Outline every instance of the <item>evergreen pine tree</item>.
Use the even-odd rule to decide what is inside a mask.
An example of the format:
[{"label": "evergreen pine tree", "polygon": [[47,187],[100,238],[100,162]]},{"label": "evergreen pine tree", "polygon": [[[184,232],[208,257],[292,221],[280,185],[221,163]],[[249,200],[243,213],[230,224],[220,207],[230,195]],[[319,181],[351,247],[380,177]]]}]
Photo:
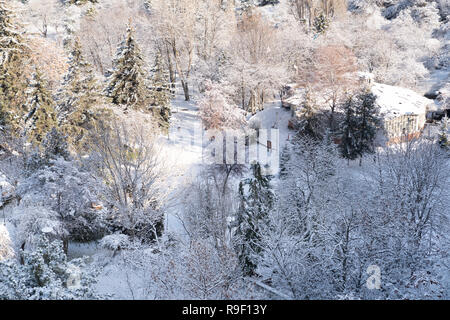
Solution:
[{"label": "evergreen pine tree", "polygon": [[261,248],[259,244],[261,238],[260,233],[262,223],[265,223],[269,213],[273,206],[274,195],[271,189],[269,177],[262,175],[260,163],[256,163],[251,166],[253,176],[245,181],[240,183],[239,190],[240,204],[237,216],[238,228],[237,226],[236,236],[239,241],[238,249],[238,256],[244,271],[245,275],[253,275],[256,268],[255,256],[261,252]]},{"label": "evergreen pine tree", "polygon": [[24,112],[23,105],[25,104],[26,98],[25,92],[27,85],[27,81],[24,70],[26,69],[29,52],[24,40],[22,28],[18,22],[15,13],[4,0],[0,0],[0,128],[11,133],[18,134],[21,127],[21,122]]},{"label": "evergreen pine tree", "polygon": [[342,124],[342,134],[341,143],[339,146],[341,154],[345,159],[352,160],[356,159],[358,155],[357,136],[357,129],[358,131],[356,113],[354,105],[354,97],[349,97],[345,102],[343,106],[345,117]]},{"label": "evergreen pine tree", "polygon": [[322,133],[321,122],[317,102],[315,98],[311,88],[307,88],[305,94],[303,104],[302,102],[301,108],[297,111],[297,115],[299,119],[299,135],[306,135],[315,139],[320,140],[322,139]]},{"label": "evergreen pine tree", "polygon": [[325,33],[329,26],[329,20],[324,13],[321,13],[320,15],[314,18],[313,26],[315,31],[317,34],[321,34]]},{"label": "evergreen pine tree", "polygon": [[134,30],[129,23],[127,27],[127,32],[125,40],[120,45],[117,52],[116,57],[113,63],[114,68],[109,77],[108,85],[106,90],[107,96],[111,98],[114,104],[130,106],[136,108],[146,107],[145,106],[148,100],[148,94],[146,84],[146,75],[144,69],[144,61],[139,47],[134,37]]},{"label": "evergreen pine tree", "polygon": [[151,94],[151,103],[153,107],[152,109],[154,114],[158,119],[158,122],[161,128],[168,130],[170,122],[171,112],[171,101],[170,81],[168,73],[165,71],[161,54],[157,54],[154,67],[152,71],[153,72]]},{"label": "evergreen pine tree", "polygon": [[62,132],[69,138],[69,143],[77,148],[82,147],[86,136],[86,132],[94,126],[95,122],[101,115],[101,111],[95,109],[102,99],[98,82],[93,72],[91,65],[85,61],[81,51],[81,45],[78,39],[73,40],[73,48],[70,55],[69,65],[69,69],[64,81],[62,88],[58,95],[58,105],[57,109],[58,117],[58,122],[61,127]]},{"label": "evergreen pine tree", "polygon": [[33,81],[29,95],[28,109],[29,111],[27,118],[26,116],[27,133],[29,140],[35,145],[40,145],[46,136],[57,124],[56,113],[54,109],[54,102],[51,95],[46,86],[46,82],[42,77],[41,73],[37,70],[33,76]]},{"label": "evergreen pine tree", "polygon": [[44,141],[42,145],[43,149],[43,159],[47,162],[52,159],[57,159],[55,158],[61,157],[66,160],[70,160],[70,154],[68,148],[67,139],[58,129],[54,127],[46,136]]},{"label": "evergreen pine tree", "polygon": [[349,160],[353,160],[360,156],[360,165],[364,154],[374,152],[374,143],[380,120],[378,107],[376,105],[376,96],[369,92],[364,92],[356,96],[348,98],[344,105],[345,118],[342,124],[343,126],[342,142],[340,146],[342,156]]},{"label": "evergreen pine tree", "polygon": [[356,114],[358,123],[357,143],[358,147],[357,151],[359,155],[360,159],[360,166],[362,159],[363,155],[367,153],[374,153],[374,143],[380,121],[379,110],[376,104],[376,96],[370,92],[366,92],[361,94],[357,97],[358,99]]}]

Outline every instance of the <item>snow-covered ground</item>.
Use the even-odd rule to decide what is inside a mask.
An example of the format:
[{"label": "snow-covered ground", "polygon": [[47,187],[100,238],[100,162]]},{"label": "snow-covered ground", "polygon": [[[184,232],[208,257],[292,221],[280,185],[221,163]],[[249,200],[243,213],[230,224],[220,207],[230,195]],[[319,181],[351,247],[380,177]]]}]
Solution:
[{"label": "snow-covered ground", "polygon": [[[172,102],[172,113],[171,124],[168,137],[164,136],[160,140],[163,144],[164,157],[171,167],[171,193],[167,204],[166,230],[169,234],[174,233],[181,237],[184,233],[183,226],[179,218],[182,217],[184,203],[179,196],[200,170],[202,163],[202,141],[196,141],[194,131],[202,130],[201,121],[198,114],[198,106],[194,98],[190,101],[185,102],[183,96],[181,91]],[[93,266],[98,266],[101,270],[96,288],[100,294],[112,294],[115,299],[152,299],[155,293],[151,284],[152,280],[149,268],[138,263],[130,262],[129,256],[140,257],[135,261],[152,261],[152,248],[138,252],[128,251],[119,252],[114,257],[112,251],[103,248],[96,242],[86,244],[71,243],[69,247],[69,258],[75,258],[89,256]],[[280,151],[292,136],[292,132],[288,128],[288,122],[291,117],[291,111],[281,107],[281,101],[274,101],[266,105],[264,110],[249,118],[249,121],[259,120],[261,128],[274,129],[279,129],[280,145]]]}]

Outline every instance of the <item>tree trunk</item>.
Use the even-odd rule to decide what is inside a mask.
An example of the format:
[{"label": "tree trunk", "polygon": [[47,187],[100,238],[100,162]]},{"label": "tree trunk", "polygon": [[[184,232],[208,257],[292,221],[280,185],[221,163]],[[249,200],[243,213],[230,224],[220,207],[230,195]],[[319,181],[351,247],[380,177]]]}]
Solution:
[{"label": "tree trunk", "polygon": [[176,81],[174,68],[172,60],[170,51],[168,46],[166,46],[166,50],[168,66],[170,82],[170,90],[172,94],[175,94],[175,85]]},{"label": "tree trunk", "polygon": [[64,239],[63,242],[63,249],[65,254],[67,255],[68,253],[69,242],[68,239]]},{"label": "tree trunk", "polygon": [[185,101],[190,101],[190,97],[189,88],[187,81],[183,80],[181,81],[184,93],[185,99]]}]

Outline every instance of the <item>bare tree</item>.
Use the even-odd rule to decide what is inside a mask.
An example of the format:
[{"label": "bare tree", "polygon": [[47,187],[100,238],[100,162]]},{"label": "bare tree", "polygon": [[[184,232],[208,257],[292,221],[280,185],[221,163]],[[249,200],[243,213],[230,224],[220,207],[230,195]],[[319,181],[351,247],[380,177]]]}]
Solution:
[{"label": "bare tree", "polygon": [[302,64],[302,68],[297,71],[297,78],[301,84],[312,89],[324,98],[324,102],[329,104],[331,113],[330,112],[329,125],[332,130],[336,130],[336,125],[334,117],[337,108],[339,104],[346,95],[356,88],[358,83],[355,73],[357,70],[356,59],[351,50],[341,45],[327,45],[316,49],[311,59],[304,60]]},{"label": "bare tree", "polygon": [[278,91],[286,74],[285,69],[276,40],[277,38],[277,30],[261,14],[254,12],[247,12],[238,23],[237,31],[234,36],[231,48],[234,56],[232,82],[239,91],[242,108],[251,112],[255,113],[259,110],[263,109],[265,100],[270,94]]},{"label": "bare tree", "polygon": [[41,0],[39,1],[31,1],[29,8],[30,12],[31,20],[36,29],[38,29],[43,38],[47,38],[48,34],[49,26],[53,26],[57,31],[62,22],[61,16],[59,13],[61,10],[62,4],[57,0]]},{"label": "bare tree", "polygon": [[190,101],[190,86],[189,82],[195,57],[195,41],[197,17],[197,11],[199,7],[199,0],[156,0],[152,2],[153,17],[156,19],[156,29],[158,33],[158,37],[163,45],[160,49],[165,49],[168,55],[169,64],[173,63],[180,79],[186,101]]},{"label": "bare tree", "polygon": [[167,177],[155,137],[149,135],[140,127],[129,129],[123,125],[114,123],[110,131],[101,126],[97,127],[92,139],[92,147],[94,162],[101,177],[105,180],[107,187],[106,199],[109,203],[113,212],[111,218],[113,223],[122,227],[133,236],[137,236],[149,239],[153,239],[161,234],[163,227],[163,215],[162,211],[168,188],[163,187]]},{"label": "bare tree", "polygon": [[132,18],[133,24],[137,26],[136,31],[137,37],[144,46],[143,50],[148,52],[149,48],[145,47],[146,43],[153,44],[148,40],[146,32],[143,31],[149,28],[149,22],[139,0],[130,0],[126,2],[119,1],[106,8],[100,8],[94,16],[84,15],[80,21],[80,28],[77,34],[81,41],[85,55],[101,74],[112,68],[113,60],[117,51],[117,47],[123,39],[127,24]]}]

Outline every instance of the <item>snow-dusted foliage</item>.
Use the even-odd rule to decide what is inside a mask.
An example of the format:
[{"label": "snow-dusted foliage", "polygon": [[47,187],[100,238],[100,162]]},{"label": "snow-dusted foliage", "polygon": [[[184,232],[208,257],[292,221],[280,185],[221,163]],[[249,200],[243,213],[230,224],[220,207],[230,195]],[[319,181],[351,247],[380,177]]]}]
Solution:
[{"label": "snow-dusted foliage", "polygon": [[111,209],[107,219],[111,228],[122,231],[134,238],[137,237],[144,241],[150,241],[156,238],[161,234],[163,227],[163,209],[168,190],[164,184],[167,178],[167,173],[159,147],[154,136],[147,132],[141,127],[137,127],[130,129],[123,124],[115,123],[111,132],[100,128],[93,135],[92,161],[97,174],[105,181],[105,201]]},{"label": "snow-dusted foliage", "polygon": [[4,206],[4,204],[13,198],[15,194],[15,189],[8,180],[6,176],[1,172],[0,173],[0,208]]},{"label": "snow-dusted foliage", "polygon": [[73,42],[73,47],[71,51],[69,62],[69,69],[62,84],[62,88],[58,94],[57,104],[58,123],[69,139],[72,145],[79,147],[86,144],[87,131],[95,125],[95,121],[105,121],[104,117],[106,116],[94,108],[102,102],[99,83],[90,64],[85,61],[79,40],[75,39]]},{"label": "snow-dusted foliage", "polygon": [[[434,38],[434,33],[439,26],[439,15],[434,2],[416,1],[398,1],[396,5],[390,6],[384,11],[384,15],[396,8],[403,8],[392,15],[388,15],[390,20],[383,18],[382,13],[378,7],[372,6],[366,10],[349,18],[350,20],[343,24],[345,29],[350,30],[354,36],[350,40],[353,44],[353,48],[364,71],[375,73],[377,81],[390,84],[415,87],[429,75],[426,67],[430,58],[434,57],[439,51],[440,42]],[[401,6],[407,4],[406,8]]]},{"label": "snow-dusted foliage", "polygon": [[39,241],[37,248],[33,251],[23,253],[23,259],[24,263],[20,264],[13,260],[0,261],[0,299],[15,300],[53,300],[94,299],[99,298],[92,289],[92,286],[95,281],[92,273],[82,272],[80,268],[84,267],[84,262],[81,260],[73,260],[68,262],[65,254],[62,249],[62,244],[57,241],[50,242],[47,238],[43,237]]},{"label": "snow-dusted foliage", "polygon": [[29,100],[27,104],[27,113],[25,121],[26,125],[26,133],[30,141],[35,145],[39,145],[44,140],[46,136],[57,124],[56,113],[54,109],[54,101],[51,94],[48,89],[47,82],[44,78],[42,73],[37,69],[33,76],[33,81],[29,89]]},{"label": "snow-dusted foliage", "polygon": [[272,209],[274,195],[271,189],[270,178],[262,174],[261,164],[257,163],[251,165],[252,177],[241,182],[239,186],[239,207],[236,216],[236,230],[233,236],[241,265],[245,274],[249,275],[253,275],[257,266],[256,257],[261,251],[261,233],[262,225],[266,224],[269,213]]},{"label": "snow-dusted foliage", "polygon": [[108,235],[102,238],[100,242],[100,245],[105,248],[109,250],[115,251],[123,249],[125,249],[130,246],[130,241],[128,236],[123,234],[111,234],[113,235]]},{"label": "snow-dusted foliage", "polygon": [[[446,228],[441,224],[449,218],[442,214],[442,196],[448,176],[445,172],[441,154],[436,146],[427,142],[418,142],[398,150],[385,150],[379,157],[378,163],[362,182],[357,183],[354,178],[342,177],[340,170],[330,170],[329,155],[323,153],[323,147],[316,146],[308,149],[287,162],[295,166],[288,171],[292,174],[281,180],[278,206],[270,216],[270,220],[263,234],[263,254],[256,270],[263,277],[271,280],[274,287],[293,298],[335,298],[339,295],[349,295],[362,298],[438,298],[444,295],[443,280],[432,271],[448,241],[443,239]],[[370,290],[366,283],[368,277],[366,270],[371,265],[375,265],[382,273],[381,290]],[[320,157],[314,162],[301,159],[312,152]]]},{"label": "snow-dusted foliage", "polygon": [[49,161],[48,165],[43,166],[24,178],[21,182],[17,192],[25,203],[29,206],[40,206],[48,208],[55,215],[69,235],[72,240],[85,241],[98,238],[102,234],[104,227],[105,212],[100,197],[102,186],[97,180],[92,177],[92,173],[77,162],[64,160],[62,157]]},{"label": "snow-dusted foliage", "polygon": [[206,129],[237,129],[244,124],[244,119],[242,111],[235,105],[229,99],[223,92],[220,84],[213,83],[209,81],[205,84],[206,92],[199,104],[200,112],[200,116]]},{"label": "snow-dusted foliage", "polygon": [[23,42],[22,33],[16,24],[17,20],[17,15],[14,9],[9,5],[7,1],[2,0],[0,3],[0,18],[1,16],[0,25],[0,64],[2,66],[12,59],[23,50],[25,49]]},{"label": "snow-dusted foliage", "polygon": [[[450,290],[449,264],[450,230],[449,150],[448,125],[450,90],[449,0],[0,0],[0,299],[337,299],[449,299]],[[225,161],[219,161],[218,131],[224,132]],[[265,157],[270,155],[270,176],[266,175]]]},{"label": "snow-dusted foliage", "polygon": [[234,252],[227,248],[218,250],[216,246],[206,239],[199,239],[192,242],[188,245],[183,245],[167,250],[163,253],[154,257],[154,265],[151,280],[156,287],[155,297],[159,299],[196,299],[207,300],[236,298],[247,299],[251,299],[255,296],[251,288],[242,277],[237,258]]},{"label": "snow-dusted foliage", "polygon": [[16,207],[12,211],[12,217],[11,219],[17,230],[16,234],[17,234],[15,241],[17,243],[17,247],[24,249],[29,247],[34,248],[42,235],[47,235],[53,238],[60,239],[64,239],[67,237],[68,233],[59,219],[58,214],[54,211],[38,204],[27,204],[26,199],[22,204]]},{"label": "snow-dusted foliage", "polygon": [[131,25],[127,25],[126,39],[122,41],[117,50],[116,57],[113,63],[113,69],[109,77],[107,89],[106,87],[107,96],[111,98],[114,104],[124,105],[126,107],[137,107],[135,108],[145,107],[148,97],[146,85],[147,78],[144,61],[142,55],[141,50],[135,38],[135,30]]},{"label": "snow-dusted foliage", "polygon": [[0,261],[12,258],[15,255],[14,251],[12,247],[12,243],[10,238],[9,233],[5,225],[4,224],[0,224]]}]

